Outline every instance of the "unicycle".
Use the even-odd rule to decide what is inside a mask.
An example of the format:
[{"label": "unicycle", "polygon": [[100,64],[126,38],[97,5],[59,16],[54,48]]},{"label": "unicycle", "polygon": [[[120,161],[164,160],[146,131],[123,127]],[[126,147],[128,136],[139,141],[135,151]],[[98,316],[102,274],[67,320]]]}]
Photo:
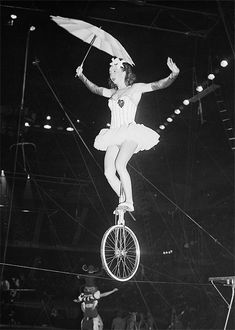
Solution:
[{"label": "unicycle", "polygon": [[106,231],[102,239],[100,252],[103,266],[106,271],[110,277],[116,280],[124,282],[130,280],[135,274],[138,268],[140,260],[140,249],[138,241],[135,234],[130,228],[125,225],[124,213],[127,212],[123,209],[118,209],[118,207],[115,211],[115,224]]}]

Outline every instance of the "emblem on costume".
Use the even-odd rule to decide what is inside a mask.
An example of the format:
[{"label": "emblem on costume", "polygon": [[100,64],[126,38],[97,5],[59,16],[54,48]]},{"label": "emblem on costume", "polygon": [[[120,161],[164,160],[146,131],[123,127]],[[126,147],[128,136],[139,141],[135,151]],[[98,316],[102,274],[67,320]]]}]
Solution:
[{"label": "emblem on costume", "polygon": [[124,100],[120,99],[119,99],[117,103],[118,103],[119,107],[121,107],[121,109],[124,105]]}]

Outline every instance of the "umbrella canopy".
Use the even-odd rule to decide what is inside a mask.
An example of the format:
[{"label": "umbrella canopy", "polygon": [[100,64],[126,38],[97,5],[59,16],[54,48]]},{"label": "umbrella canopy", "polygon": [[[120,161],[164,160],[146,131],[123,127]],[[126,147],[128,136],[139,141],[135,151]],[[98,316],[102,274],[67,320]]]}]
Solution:
[{"label": "umbrella canopy", "polygon": [[111,55],[112,56],[117,57],[122,59],[129,64],[134,65],[133,61],[125,49],[118,40],[100,28],[89,23],[79,20],[57,16],[50,16],[53,21],[66,30],[70,33],[87,43],[92,45],[101,50]]}]

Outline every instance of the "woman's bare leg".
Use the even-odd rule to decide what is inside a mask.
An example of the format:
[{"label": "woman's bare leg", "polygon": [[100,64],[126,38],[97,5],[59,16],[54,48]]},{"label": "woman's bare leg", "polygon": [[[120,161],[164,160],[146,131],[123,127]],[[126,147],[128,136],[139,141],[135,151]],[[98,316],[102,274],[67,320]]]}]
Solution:
[{"label": "woman's bare leg", "polygon": [[129,174],[126,168],[128,162],[134,153],[136,149],[137,145],[137,143],[133,141],[125,141],[121,146],[118,154],[116,160],[116,168],[120,178],[121,182],[125,195],[125,201],[128,203],[133,203],[132,188],[131,179]]},{"label": "woman's bare leg", "polygon": [[111,146],[109,146],[106,151],[104,159],[104,172],[105,176],[109,183],[112,188],[119,197],[120,197],[120,181],[116,174],[116,169],[115,162],[119,151],[119,147],[115,145]]}]

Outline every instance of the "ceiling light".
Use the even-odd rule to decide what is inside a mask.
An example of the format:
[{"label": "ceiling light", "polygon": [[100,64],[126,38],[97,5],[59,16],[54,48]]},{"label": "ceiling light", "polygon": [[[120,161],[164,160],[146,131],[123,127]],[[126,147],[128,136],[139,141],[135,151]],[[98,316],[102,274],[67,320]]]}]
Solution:
[{"label": "ceiling light", "polygon": [[181,113],[180,109],[176,109],[175,108],[174,113],[178,115],[179,114]]},{"label": "ceiling light", "polygon": [[46,129],[51,129],[51,125],[47,124],[45,124],[44,127]]},{"label": "ceiling light", "polygon": [[228,61],[226,60],[222,60],[220,63],[221,68],[222,67],[226,67],[228,65]]},{"label": "ceiling light", "polygon": [[167,120],[168,122],[172,122],[174,120],[170,117],[168,117]]},{"label": "ceiling light", "polygon": [[51,116],[49,114],[46,118],[47,120],[51,120]]},{"label": "ceiling light", "polygon": [[165,126],[164,125],[160,125],[159,128],[159,129],[164,130],[165,128]]},{"label": "ceiling light", "polygon": [[188,99],[185,99],[183,102],[184,105],[189,105],[189,103],[190,103]]},{"label": "ceiling light", "polygon": [[213,73],[209,73],[211,74],[208,74],[208,79],[210,80],[214,80],[215,79],[215,75]]},{"label": "ceiling light", "polygon": [[203,91],[203,87],[200,85],[196,87],[196,91],[200,92]]},{"label": "ceiling light", "polygon": [[73,131],[75,130],[71,127],[67,127],[66,130],[69,131]]}]

